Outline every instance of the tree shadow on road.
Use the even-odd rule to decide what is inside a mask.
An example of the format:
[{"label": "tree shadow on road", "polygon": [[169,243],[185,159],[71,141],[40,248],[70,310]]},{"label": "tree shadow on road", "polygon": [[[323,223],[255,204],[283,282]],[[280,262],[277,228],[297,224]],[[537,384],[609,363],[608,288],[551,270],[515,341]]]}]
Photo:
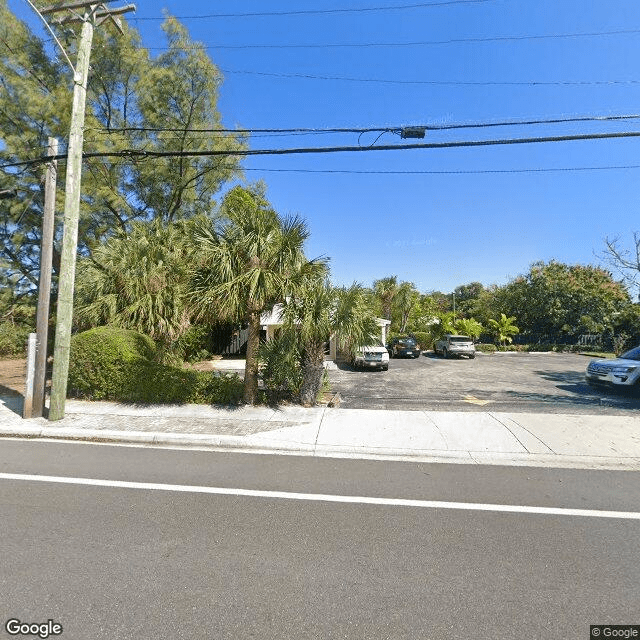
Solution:
[{"label": "tree shadow on road", "polygon": [[[619,389],[604,387],[600,388],[591,386],[587,383],[583,373],[574,371],[535,371],[534,373],[548,381],[560,383],[556,385],[557,389],[570,393],[572,396],[552,396],[555,402],[561,403],[585,405],[592,404],[596,406],[613,406],[626,409],[640,409],[640,398],[634,389]],[[534,394],[530,396],[545,396],[549,394]]]},{"label": "tree shadow on road", "polygon": [[568,396],[545,393],[506,391],[503,395],[515,402],[523,405],[528,402],[548,406],[552,405],[563,410],[573,408],[582,410],[586,407],[601,408],[605,407],[631,411],[637,411],[640,407],[640,399],[620,394],[612,394],[608,395],[593,393],[587,386],[587,391],[583,391],[576,385],[560,385],[556,388],[573,394]]}]

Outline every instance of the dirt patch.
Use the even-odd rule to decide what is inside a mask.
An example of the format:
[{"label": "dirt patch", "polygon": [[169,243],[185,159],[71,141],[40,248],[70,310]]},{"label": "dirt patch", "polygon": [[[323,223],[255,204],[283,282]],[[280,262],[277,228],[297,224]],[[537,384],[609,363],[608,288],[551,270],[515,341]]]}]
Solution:
[{"label": "dirt patch", "polygon": [[216,370],[215,360],[207,360],[209,361],[204,361],[193,363],[184,363],[184,368],[188,368],[193,369],[199,371],[211,371]]},{"label": "dirt patch", "polygon": [[0,360],[0,395],[13,396],[22,396],[24,392],[26,369],[26,359],[18,359]]}]

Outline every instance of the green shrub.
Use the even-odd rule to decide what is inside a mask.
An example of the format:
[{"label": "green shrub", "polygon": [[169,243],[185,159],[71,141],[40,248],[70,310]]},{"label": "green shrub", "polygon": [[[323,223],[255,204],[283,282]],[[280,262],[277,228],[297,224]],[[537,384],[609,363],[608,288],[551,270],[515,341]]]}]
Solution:
[{"label": "green shrub", "polygon": [[526,345],[517,345],[512,344],[508,345],[497,345],[497,351],[504,352],[524,352],[528,350]]},{"label": "green shrub", "polygon": [[134,331],[111,327],[99,327],[72,337],[68,388],[71,396],[95,400],[114,400],[123,402],[162,403],[238,404],[242,398],[243,388],[241,379],[235,374],[217,374],[184,369],[158,361],[155,345],[150,338]]},{"label": "green shrub", "polygon": [[524,345],[526,352],[560,352],[571,351],[572,347],[569,345],[561,345],[554,343],[538,343],[532,344]]},{"label": "green shrub", "polygon": [[205,360],[209,358],[213,350],[212,341],[212,330],[210,326],[196,325],[192,325],[173,345],[174,352],[185,361],[190,362],[195,362]]},{"label": "green shrub", "polygon": [[497,349],[496,345],[489,343],[480,343],[475,345],[476,350],[481,352],[484,353],[494,353],[498,350]]},{"label": "green shrub", "polygon": [[274,338],[260,345],[261,378],[264,384],[267,403],[285,399],[292,399],[299,391],[302,384],[301,351],[294,332],[282,331]]},{"label": "green shrub", "polygon": [[0,357],[25,357],[28,334],[33,330],[23,325],[19,325],[9,321],[0,322]]},{"label": "green shrub", "polygon": [[239,404],[243,396],[243,383],[237,374],[204,372],[180,368],[156,362],[146,362],[139,370],[140,375],[137,382],[126,396],[118,400],[139,403],[146,403]]},{"label": "green shrub", "polygon": [[111,399],[120,399],[129,394],[137,382],[137,376],[141,375],[141,368],[155,357],[156,351],[153,341],[148,337],[135,331],[108,326],[104,326],[89,330],[73,336],[71,341],[68,392],[76,397],[86,397],[94,400]]}]

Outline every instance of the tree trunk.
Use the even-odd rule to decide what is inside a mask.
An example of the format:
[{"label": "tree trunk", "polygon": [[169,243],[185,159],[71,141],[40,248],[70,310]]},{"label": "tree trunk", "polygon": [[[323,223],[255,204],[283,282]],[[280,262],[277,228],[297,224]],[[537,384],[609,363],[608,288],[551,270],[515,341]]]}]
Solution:
[{"label": "tree trunk", "polygon": [[316,343],[305,347],[302,365],[303,380],[300,390],[300,401],[303,406],[312,406],[316,404],[317,398],[321,388],[324,369],[324,343]]},{"label": "tree trunk", "polygon": [[256,404],[258,397],[258,367],[259,363],[258,356],[260,333],[260,319],[261,313],[258,311],[250,313],[248,327],[248,334],[246,358],[244,382],[244,401],[248,404]]}]

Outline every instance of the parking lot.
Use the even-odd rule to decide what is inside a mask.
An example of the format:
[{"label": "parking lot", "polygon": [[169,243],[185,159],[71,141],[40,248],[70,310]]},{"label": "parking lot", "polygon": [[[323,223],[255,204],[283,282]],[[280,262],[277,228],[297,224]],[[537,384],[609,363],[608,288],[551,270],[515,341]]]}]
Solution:
[{"label": "parking lot", "polygon": [[584,374],[590,358],[576,354],[547,353],[539,354],[516,353],[480,354],[474,359],[444,359],[426,351],[422,356],[416,359],[391,359],[388,371],[355,370],[347,364],[338,364],[339,369],[330,371],[332,390],[341,394],[340,408],[361,408],[407,410],[462,411],[495,411],[580,414],[627,415],[637,412],[640,407],[640,397],[636,394],[616,390],[594,389],[586,384]]}]

